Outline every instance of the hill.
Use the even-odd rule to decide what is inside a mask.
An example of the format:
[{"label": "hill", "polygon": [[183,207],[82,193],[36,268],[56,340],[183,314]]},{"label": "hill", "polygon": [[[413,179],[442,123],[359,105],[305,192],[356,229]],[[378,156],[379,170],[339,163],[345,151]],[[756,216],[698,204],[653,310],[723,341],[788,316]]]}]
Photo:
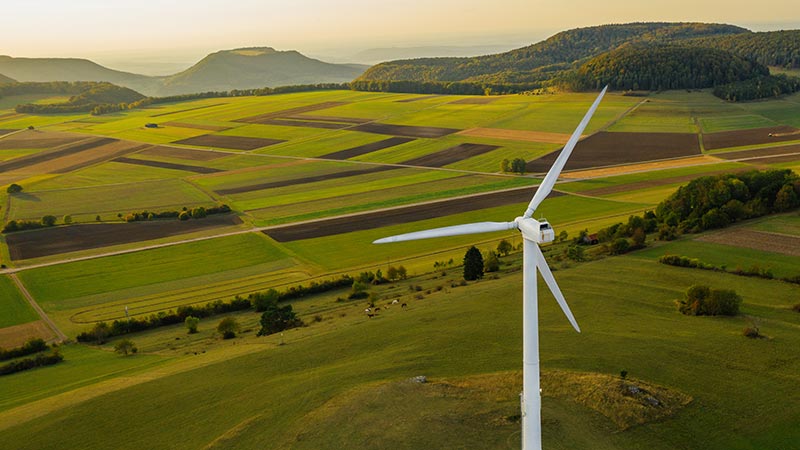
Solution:
[{"label": "hill", "polygon": [[701,37],[749,33],[746,29],[731,25],[694,23],[632,23],[598,26],[564,31],[536,44],[502,53],[471,58],[429,58],[386,62],[375,66],[366,71],[358,80],[364,81],[391,80],[404,80],[424,82],[439,81],[453,81],[503,83],[534,83],[552,78],[554,72],[570,68],[575,64],[630,42],[669,42]]},{"label": "hill", "polygon": [[302,84],[333,83],[348,82],[361,74],[366,66],[343,64],[331,64],[307,57],[296,51],[278,51],[269,47],[254,47],[220,51],[209,55],[187,70],[166,78],[158,94],[170,95],[209,91],[226,91],[234,89],[244,89]]},{"label": "hill", "polygon": [[97,106],[106,105],[126,104],[146,98],[141,94],[129,88],[117,86],[107,82],[24,82],[3,85],[0,89],[0,96],[7,95],[38,94],[71,95],[67,101],[58,103],[37,103],[21,104],[16,106],[16,111],[20,113],[38,114],[59,113],[92,112]]},{"label": "hill", "polygon": [[2,74],[0,74],[0,84],[3,84],[16,82],[17,81],[13,79]]},{"label": "hill", "polygon": [[22,58],[0,55],[0,72],[21,82],[77,81],[101,81],[108,82],[146,93],[152,93],[160,83],[159,78],[118,71],[100,65],[89,60],[76,58]]},{"label": "hill", "polygon": [[656,90],[694,88],[706,88],[745,80],[770,74],[767,67],[750,61],[726,51],[713,48],[689,47],[678,45],[660,45],[656,46],[634,45],[626,45],[614,50],[601,54],[581,66],[577,73],[567,85],[574,90],[593,89],[609,84],[612,89],[623,90]]}]

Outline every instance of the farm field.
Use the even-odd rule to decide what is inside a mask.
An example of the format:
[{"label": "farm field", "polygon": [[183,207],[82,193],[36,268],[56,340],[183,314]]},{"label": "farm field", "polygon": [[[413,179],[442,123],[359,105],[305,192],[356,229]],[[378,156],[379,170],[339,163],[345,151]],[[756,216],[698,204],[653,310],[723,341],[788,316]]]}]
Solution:
[{"label": "farm field", "polygon": [[[101,346],[64,344],[65,363],[3,378],[0,388],[0,448],[148,448],[154,441],[172,448],[324,448],[327,444],[363,448],[419,448],[418,434],[430,448],[517,448],[520,369],[520,252],[503,257],[500,272],[462,286],[460,262],[470,245],[490,252],[504,239],[517,247],[520,235],[506,232],[377,246],[370,242],[385,236],[462,223],[511,220],[520,215],[566,139],[595,94],[509,95],[486,97],[319,91],[256,97],[212,98],[158,105],[99,116],[77,115],[52,116],[0,115],[0,129],[37,128],[0,139],[1,213],[5,221],[57,216],[58,227],[2,235],[0,242],[0,346],[7,331],[54,337],[10,280],[13,272],[56,326],[71,338],[100,322],[136,318],[274,288],[280,289],[402,265],[412,278],[370,287],[383,311],[371,320],[363,313],[368,301],[348,300],[349,287],[291,301],[306,325],[277,336],[256,337],[260,316],[250,310],[202,319],[196,336],[178,324],[132,335],[141,353],[125,358],[112,353],[116,339]],[[797,284],[658,264],[663,253],[684,255],[719,266],[768,269],[778,278],[800,275],[796,242],[800,237],[796,211],[668,242],[649,240],[646,249],[586,263],[566,259],[569,241],[585,229],[591,233],[652,209],[679,187],[700,176],[797,165],[795,135],[800,106],[795,97],[736,105],[719,101],[707,91],[668,91],[643,97],[609,93],[587,129],[553,195],[535,212],[569,236],[544,250],[584,332],[575,335],[546,290],[542,288],[542,366],[545,377],[558,380],[560,371],[616,381],[622,369],[645,386],[658,386],[690,400],[673,415],[622,430],[608,416],[565,395],[560,384],[544,386],[545,444],[546,448],[690,448],[700,438],[707,448],[788,448],[799,440],[795,394],[799,361],[788,356],[798,344]],[[676,312],[675,301],[695,283],[735,290],[744,297],[743,314],[732,318],[687,317]],[[117,215],[142,210],[159,211],[228,204],[233,213],[200,219],[125,223]],[[235,340],[222,340],[214,327],[224,316],[238,319],[242,331]],[[526,160],[527,174],[500,173],[502,160]],[[741,331],[757,320],[766,339],[745,339]],[[23,191],[7,195],[4,187],[15,180]],[[428,384],[409,384],[408,377],[428,375]],[[96,425],[118,420],[133,424],[125,428]],[[408,306],[385,305],[395,298]]]}]

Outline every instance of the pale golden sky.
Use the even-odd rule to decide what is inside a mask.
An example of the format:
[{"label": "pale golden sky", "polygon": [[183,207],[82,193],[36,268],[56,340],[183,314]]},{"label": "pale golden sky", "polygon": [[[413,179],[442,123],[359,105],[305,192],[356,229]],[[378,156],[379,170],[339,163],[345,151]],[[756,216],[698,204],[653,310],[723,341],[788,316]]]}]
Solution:
[{"label": "pale golden sky", "polygon": [[576,0],[539,1],[532,0],[192,0],[3,0],[0,19],[0,53],[15,56],[71,56],[88,57],[106,54],[172,55],[188,53],[202,55],[214,50],[246,46],[267,46],[318,53],[333,49],[359,50],[376,47],[431,45],[468,45],[510,43],[530,44],[564,29],[608,23],[639,21],[696,21],[730,23],[756,30],[800,28],[800,9],[796,0],[729,1],[713,0],[634,1],[612,0],[598,1]]}]

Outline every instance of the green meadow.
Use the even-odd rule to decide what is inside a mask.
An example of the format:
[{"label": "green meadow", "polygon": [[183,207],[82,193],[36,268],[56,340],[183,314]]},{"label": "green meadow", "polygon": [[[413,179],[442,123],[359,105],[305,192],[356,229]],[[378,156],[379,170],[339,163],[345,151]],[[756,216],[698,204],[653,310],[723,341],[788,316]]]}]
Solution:
[{"label": "green meadow", "polygon": [[7,276],[0,276],[0,328],[31,322],[39,319],[39,317],[19,291],[11,279]]}]

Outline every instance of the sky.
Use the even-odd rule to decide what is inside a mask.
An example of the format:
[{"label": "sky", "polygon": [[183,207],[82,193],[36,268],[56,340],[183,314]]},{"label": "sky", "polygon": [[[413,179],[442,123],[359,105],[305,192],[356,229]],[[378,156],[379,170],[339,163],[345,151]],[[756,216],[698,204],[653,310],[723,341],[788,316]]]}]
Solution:
[{"label": "sky", "polygon": [[594,25],[640,21],[698,21],[736,24],[757,31],[800,28],[800,11],[795,0],[762,0],[757,2],[733,0],[683,0],[634,2],[629,0],[565,0],[545,2],[533,0],[191,0],[3,0],[0,18],[0,54],[35,57],[85,57],[97,60],[148,60],[171,64],[193,62],[212,51],[249,46],[270,46],[280,50],[294,49],[313,55],[328,55],[340,59],[368,48],[438,45],[506,45],[510,48],[535,43],[561,30]]}]

